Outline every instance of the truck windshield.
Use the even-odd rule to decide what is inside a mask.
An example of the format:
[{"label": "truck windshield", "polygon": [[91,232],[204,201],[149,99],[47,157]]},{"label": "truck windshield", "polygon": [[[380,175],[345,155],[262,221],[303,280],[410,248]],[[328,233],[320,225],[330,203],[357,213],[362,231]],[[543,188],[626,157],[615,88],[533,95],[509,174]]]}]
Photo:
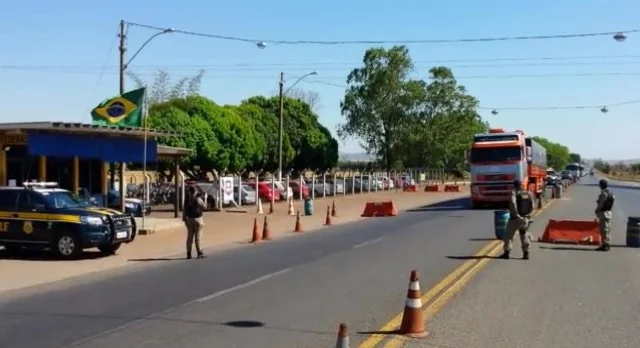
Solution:
[{"label": "truck windshield", "polygon": [[505,147],[503,148],[473,148],[471,152],[470,161],[472,163],[494,162],[511,161],[517,161],[522,159],[522,152],[520,147]]},{"label": "truck windshield", "polygon": [[579,166],[571,164],[565,167],[565,170],[572,171],[578,171],[580,169]]}]

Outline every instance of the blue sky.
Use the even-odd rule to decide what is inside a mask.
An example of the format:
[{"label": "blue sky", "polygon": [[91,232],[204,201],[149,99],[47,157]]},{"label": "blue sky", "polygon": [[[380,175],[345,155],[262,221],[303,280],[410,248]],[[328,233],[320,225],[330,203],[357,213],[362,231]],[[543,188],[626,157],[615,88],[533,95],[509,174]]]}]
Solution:
[{"label": "blue sky", "polygon": [[[29,66],[22,69],[0,68],[0,101],[4,107],[0,122],[48,120],[90,122],[89,110],[101,100],[118,92],[116,32],[119,20],[207,33],[262,39],[305,40],[367,40],[442,39],[554,34],[627,30],[639,27],[640,1],[571,0],[399,1],[269,1],[135,1],[113,0],[107,2],[72,0],[3,0],[0,14],[0,66]],[[429,67],[438,64],[451,66],[459,81],[485,106],[498,108],[613,104],[640,98],[640,34],[630,34],[626,42],[618,43],[609,37],[557,40],[484,43],[409,45],[416,67],[416,76],[426,77]],[[251,44],[171,34],[158,37],[132,62],[130,69],[151,81],[153,72],[160,66],[176,77],[193,75],[200,66],[208,66],[201,93],[221,104],[233,104],[254,94],[274,94],[281,69],[290,78],[316,69],[319,75],[297,85],[321,94],[320,120],[333,131],[341,121],[339,106],[344,90],[316,81],[343,84],[350,69],[357,67],[367,46],[270,45],[263,51]],[[596,109],[566,110],[503,110],[495,116],[485,109],[481,114],[494,126],[509,129],[519,129],[560,142],[586,157],[602,157],[610,159],[639,158],[640,103],[612,108],[605,116]],[[606,56],[610,58],[504,62],[451,61],[503,58],[571,57]],[[133,26],[129,31],[129,54],[134,52],[154,32]],[[342,144],[341,152],[360,151],[356,141],[349,140]],[[553,77],[496,78],[497,75],[557,75]],[[592,74],[584,77],[561,76],[557,74]],[[604,73],[626,73],[622,76],[603,76]],[[105,61],[108,66],[100,78]]]}]

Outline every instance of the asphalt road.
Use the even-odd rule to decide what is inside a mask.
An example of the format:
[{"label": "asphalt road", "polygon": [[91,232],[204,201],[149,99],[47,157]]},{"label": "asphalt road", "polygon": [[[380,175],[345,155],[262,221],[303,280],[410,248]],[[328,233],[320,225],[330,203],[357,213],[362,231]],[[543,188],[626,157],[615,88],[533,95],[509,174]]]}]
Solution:
[{"label": "asphalt road", "polygon": [[339,322],[349,323],[352,346],[365,339],[356,331],[374,331],[403,309],[409,274],[412,269],[418,270],[423,289],[431,287],[463,261],[446,257],[473,255],[493,237],[493,215],[490,210],[472,211],[464,198],[413,211],[402,212],[395,218],[377,218],[329,228],[319,232],[216,253],[203,260],[154,261],[109,272],[5,294],[0,298],[0,341],[3,347],[60,347],[70,345],[85,347],[319,347],[334,345]]},{"label": "asphalt road", "polygon": [[[410,342],[407,347],[517,347],[536,348],[555,347],[559,348],[588,347],[638,347],[638,329],[640,321],[640,249],[626,248],[625,243],[626,222],[627,216],[639,216],[640,184],[610,181],[610,186],[616,197],[612,222],[612,250],[606,253],[593,251],[593,246],[565,246],[536,243],[532,245],[531,260],[491,260],[488,267],[481,271],[463,291],[429,323],[430,336],[426,340]],[[596,178],[587,176],[571,188],[567,196],[555,203],[550,210],[541,215],[531,232],[541,236],[544,227],[543,218],[590,220],[594,218],[595,202],[599,191]],[[519,257],[520,251],[516,244],[513,256]]]}]

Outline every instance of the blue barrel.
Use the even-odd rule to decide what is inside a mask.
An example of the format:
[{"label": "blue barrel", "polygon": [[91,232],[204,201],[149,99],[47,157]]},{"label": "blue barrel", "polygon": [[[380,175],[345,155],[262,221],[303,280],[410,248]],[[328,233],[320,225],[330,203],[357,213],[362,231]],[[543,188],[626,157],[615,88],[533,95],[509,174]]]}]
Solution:
[{"label": "blue barrel", "polygon": [[627,247],[640,248],[640,217],[629,217],[627,222],[626,237],[626,243]]},{"label": "blue barrel", "polygon": [[507,228],[508,221],[510,217],[510,214],[508,210],[499,210],[494,212],[494,227],[496,239],[502,240]]},{"label": "blue barrel", "polygon": [[309,197],[307,197],[304,202],[304,207],[305,215],[308,216],[312,216],[313,214],[314,209],[313,204],[313,200]]}]

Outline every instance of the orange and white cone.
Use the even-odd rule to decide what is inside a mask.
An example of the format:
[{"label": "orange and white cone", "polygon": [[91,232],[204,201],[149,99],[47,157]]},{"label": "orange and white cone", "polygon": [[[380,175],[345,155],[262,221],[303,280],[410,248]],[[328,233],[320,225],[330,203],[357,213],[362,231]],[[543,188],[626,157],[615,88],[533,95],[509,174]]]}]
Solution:
[{"label": "orange and white cone", "polygon": [[288,215],[293,216],[295,216],[296,215],[295,210],[293,204],[293,199],[289,199],[289,202]]},{"label": "orange and white cone", "polygon": [[271,240],[271,233],[268,225],[267,216],[265,216],[263,226],[262,236],[262,240]]},{"label": "orange and white cone", "polygon": [[422,307],[419,280],[417,273],[414,269],[411,273],[407,296],[400,329],[401,334],[411,337],[418,338],[426,337],[428,333],[426,332]]},{"label": "orange and white cone", "polygon": [[349,341],[349,339],[347,329],[347,325],[343,323],[342,322],[339,326],[339,330],[336,344],[336,348],[350,348]]},{"label": "orange and white cone", "polygon": [[261,199],[258,199],[257,210],[257,214],[264,214],[263,208],[262,201]]},{"label": "orange and white cone", "polygon": [[301,224],[299,211],[296,217],[296,220],[294,232],[303,232],[303,231]]},{"label": "orange and white cone", "polygon": [[261,239],[261,237],[259,233],[258,228],[257,218],[254,219],[254,224],[252,234],[252,238],[250,242],[251,243],[256,243],[260,241]]}]

